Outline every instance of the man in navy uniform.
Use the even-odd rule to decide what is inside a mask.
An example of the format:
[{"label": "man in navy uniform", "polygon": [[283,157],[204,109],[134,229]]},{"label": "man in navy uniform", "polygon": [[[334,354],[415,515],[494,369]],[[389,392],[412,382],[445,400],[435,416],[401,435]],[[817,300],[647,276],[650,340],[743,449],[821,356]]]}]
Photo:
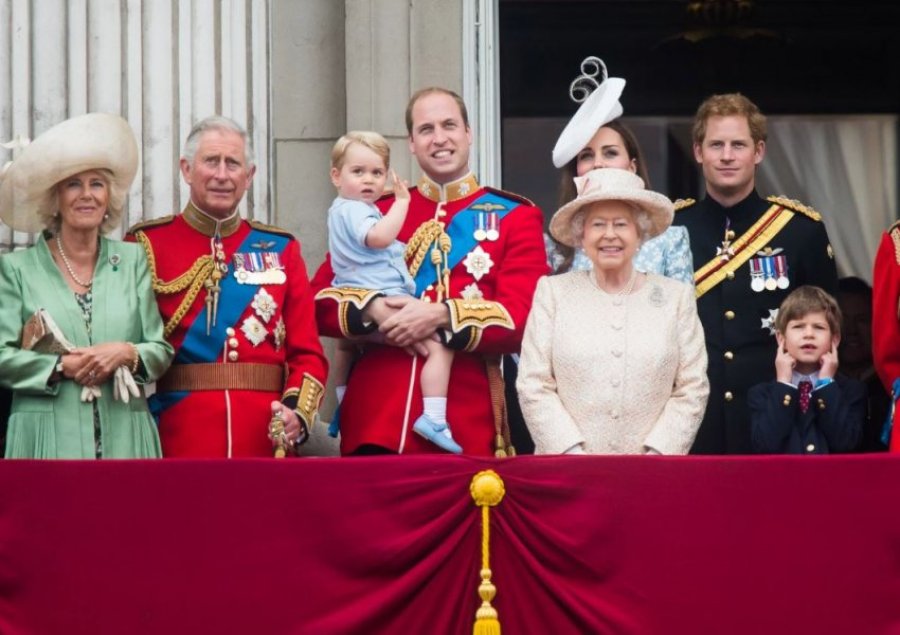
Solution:
[{"label": "man in navy uniform", "polygon": [[799,202],[781,197],[760,198],[755,189],[755,170],[766,154],[766,118],[743,94],[712,95],[699,106],[693,128],[694,157],[703,170],[707,195],[702,201],[678,201],[674,223],[688,228],[694,261],[694,277],[700,318],[704,327],[709,363],[710,395],[705,416],[691,452],[701,454],[739,454],[751,452],[746,394],[750,386],[766,380],[771,373],[771,361],[775,353],[774,320],[782,300],[799,285],[817,285],[832,295],[837,292],[837,276],[831,247],[820,214]]}]

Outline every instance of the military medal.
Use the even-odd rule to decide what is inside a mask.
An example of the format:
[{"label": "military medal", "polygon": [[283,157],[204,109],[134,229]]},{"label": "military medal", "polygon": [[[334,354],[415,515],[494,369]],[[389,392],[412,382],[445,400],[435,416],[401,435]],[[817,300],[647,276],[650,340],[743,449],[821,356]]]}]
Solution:
[{"label": "military medal", "polygon": [[761,328],[768,330],[770,335],[775,335],[775,326],[774,326],[779,310],[778,308],[774,309],[769,309],[769,315],[765,318],[761,318]]},{"label": "military medal", "polygon": [[280,255],[276,252],[250,252],[246,253],[235,253],[233,259],[235,267],[234,275],[238,283],[258,285],[269,284],[284,284],[286,280],[286,275],[280,262]]},{"label": "military medal", "polygon": [[750,284],[751,288],[754,292],[762,292],[765,288],[765,284],[763,279],[763,275],[761,259],[757,258],[752,258],[749,262],[751,280]]},{"label": "military medal", "polygon": [[725,234],[721,246],[717,247],[716,255],[724,262],[726,262],[735,255],[734,249],[731,245],[731,241],[734,237],[734,232],[730,230],[730,219],[726,219],[726,223]]},{"label": "military medal", "polygon": [[765,289],[769,291],[773,291],[777,289],[777,283],[775,275],[774,260],[772,257],[763,257],[762,261],[765,273]]},{"label": "military medal", "polygon": [[774,257],[776,273],[777,274],[776,283],[778,288],[783,290],[788,288],[790,284],[788,276],[787,277],[788,269],[785,255],[778,255]]},{"label": "military medal", "polygon": [[463,262],[467,271],[476,281],[480,279],[489,272],[494,263],[489,254],[482,249],[480,245],[469,252]]},{"label": "military medal", "polygon": [[487,225],[486,236],[489,241],[496,241],[499,237],[499,215],[495,212],[487,212]]},{"label": "military medal", "polygon": [[474,220],[476,228],[473,233],[473,237],[479,242],[487,239],[486,220],[486,214],[483,212],[478,212],[475,217]]},{"label": "military medal", "polygon": [[276,323],[272,333],[274,342],[275,350],[280,351],[286,338],[286,328],[282,317],[280,316]]},{"label": "military medal", "polygon": [[483,294],[481,290],[476,283],[472,283],[463,288],[460,294],[464,300],[480,300],[484,298]]}]

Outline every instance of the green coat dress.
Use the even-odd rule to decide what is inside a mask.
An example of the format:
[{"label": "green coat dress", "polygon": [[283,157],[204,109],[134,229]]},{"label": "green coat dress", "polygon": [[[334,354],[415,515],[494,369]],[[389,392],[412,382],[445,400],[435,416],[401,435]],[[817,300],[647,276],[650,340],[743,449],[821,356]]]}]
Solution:
[{"label": "green coat dress", "polygon": [[67,339],[77,347],[112,341],[133,342],[137,347],[142,364],[136,380],[143,394],[126,404],[114,399],[112,378],[101,386],[102,395],[98,402],[103,458],[145,458],[162,456],[157,430],[147,405],[143,385],[156,380],[168,368],[174,351],[164,338],[163,326],[151,287],[151,279],[143,250],[137,245],[101,238],[93,285],[92,336],[88,334],[78,303],[53,260],[45,238],[41,237],[32,248],[0,256],[0,385],[13,389],[14,395],[7,439],[6,456],[10,458],[49,458],[72,459],[95,457],[93,405],[81,401],[81,386],[68,379],[49,383],[58,359],[56,355],[20,350],[22,324],[40,308],[47,310]]}]

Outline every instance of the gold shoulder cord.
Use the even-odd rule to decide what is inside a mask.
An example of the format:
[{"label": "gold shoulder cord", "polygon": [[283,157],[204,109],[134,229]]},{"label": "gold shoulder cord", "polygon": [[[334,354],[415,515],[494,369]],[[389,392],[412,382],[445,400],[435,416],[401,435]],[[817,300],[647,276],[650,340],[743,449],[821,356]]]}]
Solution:
[{"label": "gold shoulder cord", "polygon": [[[441,302],[449,293],[450,271],[448,261],[448,256],[452,246],[451,240],[444,230],[444,223],[434,219],[430,219],[418,227],[408,242],[404,255],[411,277],[415,277],[427,256],[430,256],[430,262],[435,267],[437,284],[436,285],[436,301]],[[442,212],[439,205],[435,214],[438,215]]]},{"label": "gold shoulder cord", "polygon": [[143,231],[137,231],[134,236],[142,246],[146,254],[152,279],[152,287],[155,293],[163,295],[171,295],[187,289],[187,292],[174,313],[164,327],[164,334],[167,338],[182,320],[199,293],[205,281],[210,275],[214,267],[214,263],[211,255],[204,255],[197,259],[189,270],[170,281],[164,281],[159,278],[157,271],[154,253],[149,239]]}]

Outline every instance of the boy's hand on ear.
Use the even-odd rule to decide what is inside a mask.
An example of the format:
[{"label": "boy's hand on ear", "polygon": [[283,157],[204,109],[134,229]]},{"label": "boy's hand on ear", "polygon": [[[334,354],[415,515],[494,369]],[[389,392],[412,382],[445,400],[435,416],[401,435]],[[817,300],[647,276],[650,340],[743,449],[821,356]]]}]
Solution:
[{"label": "boy's hand on ear", "polygon": [[822,379],[826,378],[833,379],[837,371],[839,364],[837,347],[837,343],[833,342],[831,350],[823,355],[820,361],[820,365],[819,378]]},{"label": "boy's hand on ear", "polygon": [[793,371],[796,361],[787,351],[784,342],[784,338],[779,336],[777,339],[778,344],[775,362],[776,376],[777,381],[785,383],[791,383],[793,376]]}]

